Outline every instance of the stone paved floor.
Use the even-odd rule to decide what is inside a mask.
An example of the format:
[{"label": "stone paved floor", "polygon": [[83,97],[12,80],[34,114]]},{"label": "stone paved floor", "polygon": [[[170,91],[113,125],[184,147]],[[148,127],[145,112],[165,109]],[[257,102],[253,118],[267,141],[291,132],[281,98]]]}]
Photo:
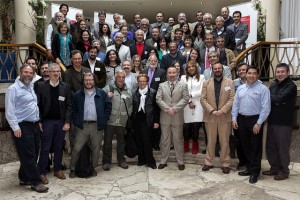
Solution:
[{"label": "stone paved floor", "polygon": [[[78,200],[88,200],[101,199],[122,200],[133,199],[140,200],[149,199],[153,200],[168,199],[196,199],[239,200],[241,199],[246,200],[250,199],[267,200],[275,199],[300,200],[300,163],[290,163],[291,174],[289,179],[282,181],[274,181],[272,177],[262,176],[256,184],[249,184],[247,177],[238,176],[237,171],[232,170],[230,174],[226,175],[222,173],[220,168],[214,168],[207,172],[201,172],[201,165],[195,164],[186,164],[186,169],[183,171],[178,171],[176,162],[169,162],[167,167],[162,170],[155,170],[144,167],[138,167],[132,162],[127,170],[119,168],[116,164],[112,165],[111,170],[107,172],[103,171],[101,166],[97,167],[98,176],[93,178],[85,179],[76,178],[72,179],[60,180],[53,176],[53,173],[49,173],[48,178],[50,180],[48,193],[41,194],[31,191],[29,186],[19,186],[17,176],[19,162],[0,165],[0,199],[41,199]],[[267,162],[263,160],[262,165],[262,171],[270,168]],[[65,170],[67,176],[70,170]]]}]

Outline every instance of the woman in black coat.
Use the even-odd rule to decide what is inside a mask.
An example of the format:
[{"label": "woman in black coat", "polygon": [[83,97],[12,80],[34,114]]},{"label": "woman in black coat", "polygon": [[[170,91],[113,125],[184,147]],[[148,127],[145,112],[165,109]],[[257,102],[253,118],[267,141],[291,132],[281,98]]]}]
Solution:
[{"label": "woman in black coat", "polygon": [[153,168],[151,169],[156,169],[156,162],[153,156],[152,145],[151,140],[152,142],[152,134],[153,128],[158,128],[159,124],[159,111],[158,107],[156,103],[156,91],[148,87],[148,83],[149,79],[148,75],[144,74],[139,74],[137,78],[138,82],[138,88],[133,94],[133,119],[134,117],[133,129],[137,145],[138,151],[138,161],[137,165],[140,166],[147,164],[147,166]]}]

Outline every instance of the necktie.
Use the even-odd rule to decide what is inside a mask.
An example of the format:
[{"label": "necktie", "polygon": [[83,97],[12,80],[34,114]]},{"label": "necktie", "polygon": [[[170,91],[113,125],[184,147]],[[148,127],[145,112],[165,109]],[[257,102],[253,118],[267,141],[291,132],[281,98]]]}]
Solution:
[{"label": "necktie", "polygon": [[150,86],[152,81],[153,75],[153,69],[150,69],[149,77],[149,81],[148,84],[150,88]]},{"label": "necktie", "polygon": [[210,67],[209,59],[208,58],[209,50],[208,48],[206,54],[206,58],[205,67],[206,69]]},{"label": "necktie", "polygon": [[175,88],[174,82],[171,83],[171,89],[170,87],[171,92],[171,96],[174,90],[174,86]]}]

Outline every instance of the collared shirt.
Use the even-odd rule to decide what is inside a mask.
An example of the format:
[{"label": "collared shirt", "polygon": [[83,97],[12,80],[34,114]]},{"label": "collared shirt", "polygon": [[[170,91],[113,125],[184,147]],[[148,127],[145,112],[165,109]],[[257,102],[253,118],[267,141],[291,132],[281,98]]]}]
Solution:
[{"label": "collared shirt", "polygon": [[88,60],[90,67],[91,70],[93,74],[94,72],[94,71],[96,60],[93,61],[95,62],[91,62],[89,58]]},{"label": "collared shirt", "polygon": [[97,117],[95,101],[94,100],[96,92],[96,90],[95,90],[91,92],[86,92],[85,90],[85,94],[84,109],[84,120],[91,121],[97,121]]},{"label": "collared shirt", "polygon": [[27,86],[23,84],[20,80],[17,80],[14,84],[9,87],[6,93],[5,98],[6,118],[10,125],[13,131],[20,129],[18,123],[25,121],[35,122],[39,120],[39,110],[37,104],[37,97],[33,89],[33,84],[32,82]]},{"label": "collared shirt", "polygon": [[223,78],[222,76],[220,80],[218,80],[214,78],[214,84],[215,94],[216,104],[218,107],[219,101],[219,100],[221,89],[221,85]]},{"label": "collared shirt", "polygon": [[58,86],[59,85],[59,81],[56,81],[58,82],[54,84],[54,82],[53,84],[51,80],[49,81],[51,86],[54,87]]},{"label": "collared shirt", "polygon": [[245,82],[243,82],[241,78],[236,78],[235,80],[234,78],[233,85],[234,83],[235,92],[237,90],[239,86],[243,85]]},{"label": "collared shirt", "polygon": [[132,90],[133,88],[132,74],[130,71],[125,77],[125,83],[128,88]]},{"label": "collared shirt", "polygon": [[232,110],[232,120],[236,122],[238,114],[249,116],[255,115],[259,115],[259,120],[258,118],[257,124],[261,125],[266,119],[268,116],[270,112],[271,105],[270,96],[270,92],[268,88],[259,81],[257,81],[251,86],[247,85],[249,84],[244,84],[237,88],[236,95],[235,94]]}]

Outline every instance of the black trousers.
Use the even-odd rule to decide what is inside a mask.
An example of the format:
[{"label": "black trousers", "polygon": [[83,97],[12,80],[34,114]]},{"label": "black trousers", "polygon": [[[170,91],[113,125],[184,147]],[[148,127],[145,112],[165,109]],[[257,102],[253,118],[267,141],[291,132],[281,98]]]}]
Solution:
[{"label": "black trousers", "polygon": [[22,134],[20,138],[18,138],[14,136],[14,140],[16,145],[17,150],[20,161],[20,167],[18,175],[19,176],[19,180],[25,182],[29,182],[33,185],[37,185],[41,183],[40,176],[37,166],[37,161],[40,148],[40,132],[38,123],[26,122],[20,122],[19,125]]},{"label": "black trousers", "polygon": [[199,130],[201,126],[204,123],[200,122],[195,122],[193,123],[185,123],[183,127],[183,130],[184,140],[189,140],[191,137],[194,142],[198,141],[199,134]]},{"label": "black trousers", "polygon": [[235,145],[236,147],[237,156],[239,160],[239,165],[243,166],[244,165],[246,164],[246,160],[244,151],[242,145],[240,134],[238,129],[233,129],[234,133],[234,136],[236,139]]},{"label": "black trousers", "polygon": [[134,125],[133,129],[135,137],[138,150],[138,163],[141,164],[146,164],[149,166],[157,165],[154,158],[153,155],[151,140],[152,136],[153,127],[150,127],[147,125],[146,114],[141,111],[137,113],[134,123]]},{"label": "black trousers", "polygon": [[254,134],[253,131],[253,127],[257,122],[259,116],[257,115],[250,117],[245,117],[239,114],[237,119],[238,125],[238,129],[240,136],[242,146],[245,154],[246,162],[247,169],[250,171],[251,175],[258,176],[259,176],[261,169],[262,149],[263,127],[263,123],[261,126],[260,130],[258,134]]}]

